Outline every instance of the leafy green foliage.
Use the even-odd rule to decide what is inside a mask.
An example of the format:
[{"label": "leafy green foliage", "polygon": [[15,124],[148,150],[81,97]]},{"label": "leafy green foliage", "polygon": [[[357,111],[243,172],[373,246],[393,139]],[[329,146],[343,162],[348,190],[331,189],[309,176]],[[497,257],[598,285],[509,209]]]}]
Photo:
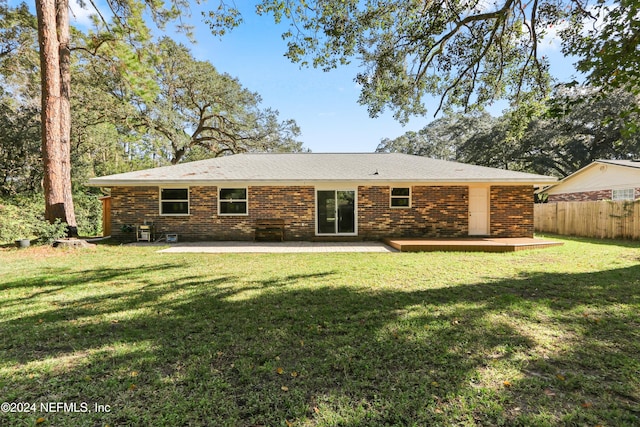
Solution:
[{"label": "leafy green foliage", "polygon": [[[47,2],[35,0],[38,19],[38,38],[40,45],[42,82],[41,93],[43,101],[42,118],[43,183],[45,198],[45,216],[50,222],[59,217],[69,224],[69,234],[74,235],[77,229],[72,195],[71,156],[69,148],[71,128],[70,100],[71,86],[69,9],[67,1],[55,1]],[[150,46],[152,32],[146,22],[149,17],[160,30],[169,22],[188,14],[189,2],[185,0],[156,1],[118,0],[106,0],[110,15],[107,20],[95,3],[81,0],[80,7],[93,6],[97,13],[93,21],[97,29],[85,46],[74,47],[97,55],[100,49],[119,72],[122,80],[126,82],[144,99],[148,101],[153,99],[155,81],[147,77],[149,68],[145,64],[145,60],[153,57],[152,51],[148,54],[146,48]]]},{"label": "leafy green foliage", "polygon": [[379,152],[398,152],[446,160],[462,161],[460,149],[469,138],[476,134],[486,132],[492,127],[496,119],[486,112],[478,112],[470,114],[451,113],[435,120],[417,132],[408,132],[403,135],[392,140],[388,138],[382,140],[375,151]]},{"label": "leafy green foliage", "polygon": [[34,37],[37,24],[35,18],[29,11],[27,4],[23,2],[15,7],[8,7],[6,0],[0,0],[0,73],[6,75],[11,71],[15,71],[20,64],[20,56],[35,42]]},{"label": "leafy green foliage", "polygon": [[63,238],[67,235],[67,231],[68,225],[64,223],[57,217],[53,224],[48,221],[40,221],[37,225],[35,231],[38,241],[43,244],[48,245],[52,245],[55,241]]},{"label": "leafy green foliage", "polygon": [[313,65],[328,70],[358,57],[362,71],[354,78],[362,88],[360,102],[368,106],[371,116],[378,116],[386,107],[394,110],[396,118],[406,121],[411,114],[423,114],[427,111],[422,98],[428,93],[441,98],[436,114],[442,107],[483,105],[504,97],[517,101],[523,92],[546,93],[549,81],[547,60],[537,54],[537,43],[540,30],[535,7],[530,7],[522,1],[511,0],[489,4],[459,0],[447,2],[418,2],[411,0],[387,0],[371,2],[350,1],[307,1],[263,0],[258,7],[258,13],[272,13],[278,22],[284,18],[292,21],[292,30],[284,34],[289,39],[287,57],[307,65],[309,56]]},{"label": "leafy green foliage", "polygon": [[397,118],[405,122],[411,114],[421,115],[426,112],[425,96],[430,94],[441,99],[434,113],[450,106],[462,106],[466,109],[489,104],[497,99],[506,98],[516,105],[533,97],[541,101],[551,90],[547,59],[538,49],[550,37],[559,36],[565,53],[578,57],[578,69],[586,73],[591,84],[611,88],[623,88],[636,94],[640,85],[637,49],[639,41],[639,1],[597,0],[593,5],[577,0],[504,0],[493,2],[458,0],[449,1],[381,0],[364,2],[356,0],[262,0],[257,7],[258,14],[272,14],[277,22],[288,20],[291,28],[283,35],[288,41],[287,56],[293,61],[327,70],[354,60],[360,61],[361,70],[355,78],[361,89],[360,103],[368,106],[371,116],[377,116],[386,108],[392,109]]},{"label": "leafy green foliage", "polygon": [[[44,219],[44,199],[42,195],[28,193],[9,197],[0,197],[0,244],[11,243],[16,240],[25,238],[32,239],[44,244],[50,244],[55,240],[65,236],[68,224],[58,221],[50,223]],[[95,195],[75,192],[74,198],[77,202],[76,208],[79,230],[79,234],[85,236],[95,236],[101,233],[102,210],[101,203]]]},{"label": "leafy green foliage", "polygon": [[206,12],[202,12],[202,15],[206,24],[208,24],[213,35],[222,36],[226,34],[230,30],[234,28],[242,23],[242,17],[239,11],[235,6],[235,2],[232,6],[223,1],[220,1],[216,9]]},{"label": "leafy green foliage", "polygon": [[44,202],[42,197],[24,196],[17,196],[12,198],[5,198],[0,200],[0,243],[8,243],[20,239],[35,239],[43,243],[50,244],[55,240],[66,235],[66,224],[59,221],[52,224],[44,220]]},{"label": "leafy green foliage", "polygon": [[563,49],[566,54],[576,56],[580,58],[577,63],[578,70],[587,73],[589,85],[614,89],[619,88],[635,94],[640,94],[640,57],[638,53],[640,46],[640,4],[637,0],[613,1],[598,0],[584,10],[574,10],[570,17],[569,24],[562,30],[561,34],[566,41]]},{"label": "leafy green foliage", "polygon": [[[187,2],[178,1],[170,3],[110,2],[112,15],[109,19],[99,14],[94,17],[94,28],[86,35],[73,28],[72,64],[73,82],[72,98],[71,163],[76,216],[80,235],[95,235],[101,232],[101,205],[95,194],[85,192],[84,185],[90,177],[153,167],[173,161],[200,159],[231,152],[254,151],[300,151],[303,145],[296,139],[300,131],[293,120],[279,121],[277,111],[259,106],[260,96],[243,87],[237,79],[217,72],[210,63],[195,60],[187,48],[168,39],[156,44],[145,19],[147,11],[157,25],[163,26],[182,14],[188,15]],[[18,237],[56,236],[60,225],[42,223],[42,200],[39,194],[42,181],[40,75],[35,18],[24,4],[14,8],[0,0],[0,196],[5,196],[0,241],[9,242]],[[220,2],[225,12],[232,9]],[[27,197],[7,197],[22,194]]]},{"label": "leafy green foliage", "polygon": [[100,236],[102,233],[102,203],[99,198],[94,189],[86,189],[83,191],[76,191],[74,194],[74,200],[76,207],[76,217],[78,222],[79,232],[80,236]]},{"label": "leafy green foliage", "polygon": [[571,85],[557,87],[553,96],[545,104],[535,100],[507,111],[497,119],[486,114],[450,114],[432,122],[419,132],[410,132],[392,140],[385,138],[378,147],[377,151],[394,151],[459,161],[486,166],[560,176],[566,176],[598,159],[628,159],[640,156],[640,134],[629,131],[629,125],[637,122],[638,113],[633,111],[639,104],[638,96],[619,89],[603,95],[593,88]]},{"label": "leafy green foliage", "polygon": [[35,17],[29,11],[27,5],[23,3],[14,8],[6,6],[6,2],[0,1],[0,195],[15,194],[19,192],[32,191],[39,187],[42,179],[42,170],[40,150],[39,85],[39,74]]},{"label": "leafy green foliage", "polygon": [[579,87],[559,87],[549,103],[548,114],[532,121],[522,141],[522,156],[526,157],[532,170],[542,173],[552,173],[565,176],[589,164],[596,159],[624,159],[635,158],[640,155],[640,134],[627,132],[628,124],[637,122],[638,116],[639,97],[623,90],[617,89],[603,95],[593,88]]},{"label": "leafy green foliage", "polygon": [[25,105],[17,105],[13,97],[0,88],[0,195],[7,195],[33,191],[39,188],[42,177],[42,170],[40,148],[40,135],[38,109]]},{"label": "leafy green foliage", "polygon": [[26,207],[26,199],[22,198],[10,200],[4,197],[0,203],[0,243],[5,243],[12,242],[18,239],[31,238],[35,237],[35,231],[34,226],[38,218],[28,214],[31,210]]},{"label": "leafy green foliage", "polygon": [[88,112],[83,114],[88,121],[112,123],[119,127],[121,133],[128,132],[131,139],[136,138],[143,143],[137,146],[138,156],[151,153],[167,162],[176,163],[182,160],[192,160],[248,151],[300,151],[303,145],[295,139],[300,132],[294,120],[279,121],[277,110],[259,108],[261,100],[259,95],[243,87],[238,80],[226,74],[219,73],[209,62],[195,60],[188,49],[165,37],[156,46],[156,62],[149,68],[158,91],[141,96],[134,91],[128,81],[124,81],[121,73],[88,58],[81,64],[80,80],[87,85],[82,90],[94,95],[100,102]]}]

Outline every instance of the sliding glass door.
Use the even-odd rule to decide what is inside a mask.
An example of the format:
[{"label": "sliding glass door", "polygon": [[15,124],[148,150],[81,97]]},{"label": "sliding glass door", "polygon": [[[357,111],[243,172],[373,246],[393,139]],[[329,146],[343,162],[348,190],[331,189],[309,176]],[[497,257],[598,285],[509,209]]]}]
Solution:
[{"label": "sliding glass door", "polygon": [[317,190],[317,234],[356,234],[355,219],[355,191],[351,190]]}]

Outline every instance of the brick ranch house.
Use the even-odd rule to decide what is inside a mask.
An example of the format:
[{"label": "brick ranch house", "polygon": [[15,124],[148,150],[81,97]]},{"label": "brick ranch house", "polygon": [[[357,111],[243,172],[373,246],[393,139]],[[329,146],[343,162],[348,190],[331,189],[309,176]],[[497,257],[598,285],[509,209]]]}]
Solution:
[{"label": "brick ranch house", "polygon": [[118,240],[130,240],[134,238],[125,228],[145,223],[154,225],[156,236],[166,233],[177,234],[181,240],[254,240],[257,222],[276,219],[284,224],[284,240],[331,240],[338,239],[377,240],[387,237],[454,237],[477,236],[506,237],[533,237],[534,188],[554,183],[557,178],[394,153],[339,154],[289,153],[285,154],[242,154],[90,179],[89,185],[110,189],[112,237]]},{"label": "brick ranch house", "polygon": [[599,159],[573,173],[554,185],[538,192],[548,194],[548,202],[592,201],[603,200],[635,200],[640,198],[640,160],[605,160]]}]

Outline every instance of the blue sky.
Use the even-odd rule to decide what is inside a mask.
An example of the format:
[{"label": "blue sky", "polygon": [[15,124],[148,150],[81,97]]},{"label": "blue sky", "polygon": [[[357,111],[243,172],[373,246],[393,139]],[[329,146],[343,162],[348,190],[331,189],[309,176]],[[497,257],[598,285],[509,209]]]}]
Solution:
[{"label": "blue sky", "polygon": [[[244,1],[235,3],[241,6],[244,23],[221,38],[212,36],[207,25],[203,24],[197,10],[193,11],[189,22],[195,26],[196,44],[190,44],[185,38],[169,29],[163,35],[167,35],[188,45],[197,59],[210,61],[219,71],[237,77],[243,86],[261,95],[263,100],[262,107],[270,107],[279,111],[281,120],[294,119],[301,128],[302,134],[299,138],[312,152],[373,152],[383,137],[395,138],[410,130],[417,131],[432,121],[437,104],[436,100],[427,103],[428,114],[424,117],[413,117],[405,127],[393,119],[390,111],[377,118],[370,119],[366,107],[357,103],[360,90],[353,80],[358,70],[357,59],[353,64],[327,72],[311,68],[301,68],[283,56],[287,45],[280,35],[287,30],[286,24],[275,25],[271,16],[257,16],[253,11],[253,2]],[[553,38],[541,45],[541,54],[551,57],[552,73],[567,80],[574,73],[571,61],[563,58]],[[75,6],[71,24],[81,28],[88,23],[88,11],[84,11]],[[488,111],[499,116],[503,107],[495,106]],[[16,4],[16,0],[10,0],[9,4]]]},{"label": "blue sky", "polygon": [[[302,130],[301,139],[306,147],[315,152],[373,152],[384,137],[395,138],[410,130],[418,131],[431,122],[439,100],[431,98],[426,103],[428,111],[425,117],[414,117],[404,126],[394,119],[391,111],[376,118],[370,118],[366,107],[357,103],[361,91],[354,81],[359,65],[356,58],[352,64],[326,72],[311,67],[301,68],[283,56],[286,50],[286,43],[280,35],[288,29],[287,23],[275,24],[271,16],[256,16],[252,6],[242,6],[242,11],[244,23],[221,38],[212,37],[206,25],[197,25],[199,17],[194,13],[191,22],[196,26],[196,44],[190,46],[195,58],[210,61],[218,70],[236,76],[244,86],[259,93],[263,99],[263,105],[279,110],[281,119],[294,118]],[[570,61],[564,59],[555,40],[550,40],[541,46],[541,53],[553,59],[552,71],[567,78],[574,71]],[[492,114],[499,115],[507,104],[501,103],[489,109]]]},{"label": "blue sky", "polygon": [[[314,152],[373,152],[382,138],[399,136],[408,130],[419,130],[432,120],[432,114],[424,118],[415,118],[404,127],[392,118],[392,114],[388,113],[375,119],[369,117],[366,107],[357,103],[360,91],[354,80],[357,70],[357,63],[327,72],[309,67],[302,68],[297,64],[292,63],[285,57],[286,43],[280,35],[288,29],[286,24],[276,25],[271,16],[256,16],[251,6],[243,9],[243,23],[222,38],[213,37],[206,25],[196,25],[196,45],[190,45],[193,54],[197,59],[210,61],[219,71],[238,77],[243,86],[262,95],[263,106],[279,110],[281,119],[295,119],[303,132],[299,139]],[[195,12],[191,22],[198,24],[199,18]]]}]

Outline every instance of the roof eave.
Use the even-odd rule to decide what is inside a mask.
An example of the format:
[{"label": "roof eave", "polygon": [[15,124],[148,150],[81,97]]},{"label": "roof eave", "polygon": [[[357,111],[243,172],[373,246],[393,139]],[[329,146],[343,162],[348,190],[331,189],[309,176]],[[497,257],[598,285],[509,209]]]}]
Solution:
[{"label": "roof eave", "polygon": [[150,179],[134,179],[126,180],[104,179],[89,179],[88,186],[96,187],[111,187],[122,186],[127,187],[170,186],[201,186],[216,185],[223,182],[235,183],[240,182],[257,185],[267,185],[273,183],[279,183],[283,185],[293,185],[303,183],[322,183],[341,182],[364,183],[368,184],[383,183],[448,184],[490,184],[513,185],[550,185],[558,183],[557,179],[548,179],[546,178],[534,179],[525,178],[521,179],[502,179],[498,178],[488,179],[422,179],[386,179],[381,177],[373,179],[311,179],[289,180],[266,179],[262,180],[250,179],[208,180],[182,180],[168,179],[164,180]]},{"label": "roof eave", "polygon": [[636,169],[640,168],[640,161],[633,160],[629,163],[621,163],[615,160],[600,159],[596,159],[593,163],[599,162],[600,163],[604,163],[609,165],[613,165],[622,167],[626,167]]}]

